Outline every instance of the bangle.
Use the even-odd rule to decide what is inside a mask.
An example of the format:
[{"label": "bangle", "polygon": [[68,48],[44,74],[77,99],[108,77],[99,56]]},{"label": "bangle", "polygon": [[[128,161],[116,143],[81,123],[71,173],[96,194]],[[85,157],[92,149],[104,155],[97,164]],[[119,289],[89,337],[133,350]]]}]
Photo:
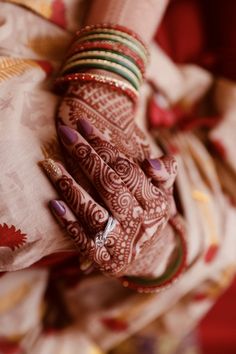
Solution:
[{"label": "bangle", "polygon": [[[67,57],[66,61],[61,70],[61,77],[57,79],[56,84],[61,84],[66,82],[75,81],[79,82],[84,81],[91,81],[98,82],[109,85],[113,89],[119,90],[125,93],[135,103],[138,96],[138,91],[143,79],[145,71],[145,65],[148,59],[148,51],[145,45],[138,35],[125,27],[119,25],[103,24],[87,26],[76,33],[75,41],[72,45]],[[108,72],[117,74],[122,77],[125,81],[114,79],[111,74],[106,76],[106,74],[102,75],[87,73],[87,69],[102,69]]]},{"label": "bangle", "polygon": [[147,58],[145,53],[137,46],[132,42],[124,38],[120,37],[116,35],[106,34],[99,34],[101,33],[93,35],[88,34],[87,36],[80,38],[77,39],[75,43],[80,43],[86,41],[87,41],[108,40],[113,42],[117,42],[125,45],[134,51],[142,58],[146,65],[147,61]]},{"label": "bangle", "polygon": [[77,53],[83,52],[87,50],[91,51],[94,50],[104,50],[112,53],[124,55],[123,56],[128,59],[132,62],[136,64],[137,68],[138,67],[142,74],[144,74],[145,70],[145,65],[143,61],[135,52],[131,50],[127,47],[122,44],[118,43],[113,43],[110,41],[97,41],[93,42],[84,42],[80,44],[73,44],[68,54],[67,58]]},{"label": "bangle", "polygon": [[124,26],[116,24],[106,23],[101,23],[103,24],[89,25],[88,25],[79,30],[77,33],[78,36],[84,33],[89,32],[96,29],[113,29],[127,34],[139,41],[142,44],[148,54],[148,50],[146,45],[141,38],[137,33]]},{"label": "bangle", "polygon": [[69,64],[67,64],[63,67],[62,71],[62,75],[72,73],[74,72],[74,70],[85,68],[98,68],[113,72],[118,74],[130,82],[130,83],[134,88],[138,90],[139,86],[139,82],[135,75],[129,70],[125,68],[121,65],[114,63],[112,63],[106,60],[96,59],[86,59],[82,60],[78,60]]},{"label": "bangle", "polygon": [[86,51],[79,53],[75,54],[68,59],[66,63],[66,64],[70,64],[70,63],[82,58],[87,59],[94,59],[94,58],[106,60],[122,65],[134,73],[137,78],[141,83],[142,79],[142,74],[135,64],[134,64],[127,59],[123,56],[119,54],[111,53],[112,52],[93,50],[95,51]]},{"label": "bangle", "polygon": [[182,219],[178,214],[169,220],[169,222],[174,229],[176,233],[177,251],[177,255],[166,271],[162,276],[152,279],[137,277],[130,276],[126,276],[119,278],[123,286],[129,288],[134,289],[141,293],[148,293],[157,292],[167,288],[175,282],[183,272],[186,268],[187,254],[187,245],[185,237],[186,232],[184,224]]},{"label": "bangle", "polygon": [[59,85],[65,82],[73,82],[77,81],[80,82],[95,82],[108,85],[109,86],[113,89],[120,92],[124,93],[135,103],[136,103],[139,95],[138,96],[138,91],[136,90],[129,84],[114,78],[109,78],[105,76],[99,74],[81,73],[74,73],[76,74],[71,74],[58,78],[55,83]]},{"label": "bangle", "polygon": [[[137,40],[128,34],[118,30],[103,28],[105,29],[96,29],[89,31],[89,34],[104,34],[116,35],[120,37],[130,41],[134,43],[137,47],[139,47],[141,51],[145,54],[146,58],[148,55],[148,53],[145,47]],[[88,34],[86,33],[83,34],[78,37],[82,38],[86,36]]]}]

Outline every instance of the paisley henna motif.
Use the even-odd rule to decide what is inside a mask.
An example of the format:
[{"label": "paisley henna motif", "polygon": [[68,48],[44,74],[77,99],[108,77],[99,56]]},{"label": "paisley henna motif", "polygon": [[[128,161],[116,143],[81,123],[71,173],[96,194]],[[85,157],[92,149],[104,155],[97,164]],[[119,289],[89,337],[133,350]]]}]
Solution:
[{"label": "paisley henna motif", "polygon": [[[149,210],[149,217],[146,218],[152,224],[152,219],[156,219],[157,214],[159,214],[160,218],[165,217],[168,211],[166,209],[167,204],[166,201],[166,197],[162,191],[151,183],[150,179],[147,179],[144,173],[137,164],[129,160],[126,156],[119,152],[117,148],[99,136],[99,131],[98,133],[95,128],[93,134],[88,135],[84,132],[89,142],[94,149],[117,174],[122,180],[132,194],[133,194],[144,210]],[[89,124],[89,123],[83,120],[79,120],[79,126],[82,128],[87,125],[87,131],[93,131]]]},{"label": "paisley henna motif", "polygon": [[92,198],[81,186],[77,185],[75,181],[71,177],[59,163],[55,163],[53,160],[49,159],[42,162],[44,168],[60,194],[73,211],[76,216],[85,229],[86,233],[92,237],[98,232],[103,230],[107,221],[108,217],[107,211]]},{"label": "paisley henna motif", "polygon": [[80,142],[74,146],[71,152],[73,157],[77,159],[77,161],[83,169],[86,175],[90,178],[103,200],[115,215],[118,220],[126,217],[126,213],[132,210],[139,205],[137,202],[128,191],[127,188],[119,177],[95,152],[84,140],[84,143]]},{"label": "paisley henna motif", "polygon": [[[169,205],[171,190],[176,174],[175,163],[171,160],[160,160],[163,174],[148,168],[142,170],[136,162],[141,162],[150,156],[149,146],[144,135],[134,122],[134,108],[131,101],[122,93],[109,90],[106,86],[99,83],[85,83],[80,85],[76,84],[71,84],[58,110],[58,121],[76,129],[78,119],[83,118],[95,126],[101,135],[94,134],[93,138],[89,143],[78,134],[76,143],[69,145],[65,144],[70,159],[74,165],[74,170],[79,170],[96,189],[102,201],[96,210],[96,201],[88,201],[81,208],[83,196],[74,196],[83,185],[80,179],[76,179],[79,184],[73,189],[75,185],[67,181],[68,190],[60,191],[63,197],[71,209],[76,211],[77,219],[71,216],[67,218],[66,230],[76,243],[81,254],[89,258],[103,272],[116,277],[127,276],[132,268],[132,275],[141,274],[139,258],[140,252],[144,255],[146,251],[149,256],[154,258],[156,253],[151,251],[156,246],[160,233],[167,223],[170,215],[170,209]],[[100,214],[103,203],[117,220],[115,228],[108,236],[103,247],[98,247],[94,241],[94,236],[102,224],[104,229],[108,213]]]},{"label": "paisley henna motif", "polygon": [[83,225],[89,235],[93,235],[97,232],[103,230],[108,217],[108,213],[106,212],[84,193],[82,189],[78,189],[73,183],[73,180],[64,175],[57,182],[57,187],[61,194],[64,198],[66,202],[70,205],[72,209]]},{"label": "paisley henna motif", "polygon": [[[126,274],[126,269],[138,256],[141,250],[145,248],[145,245],[151,246],[160,232],[168,221],[169,213],[166,195],[150,182],[138,165],[128,159],[109,143],[95,135],[90,139],[92,143],[91,145],[79,134],[73,130],[68,128],[60,127],[59,131],[63,142],[70,153],[96,188],[102,199],[118,222],[114,230],[109,235],[105,243],[105,247],[110,256],[108,261],[103,256],[103,263],[98,266],[103,271],[117,277]],[[96,251],[96,244],[92,260],[98,264],[94,257],[101,257],[100,253]],[[73,140],[77,133],[76,142],[68,144],[68,140],[73,132]],[[141,201],[137,200],[138,196]],[[101,156],[106,160],[104,161]]]},{"label": "paisley henna motif", "polygon": [[93,262],[95,266],[100,266],[101,270],[105,271],[104,264],[105,264],[110,261],[111,258],[105,247],[96,247],[96,245],[93,240],[87,238],[85,233],[77,221],[67,221],[66,224],[66,230],[70,236],[74,241],[80,253],[83,257],[86,256]]},{"label": "paisley henna motif", "polygon": [[137,126],[134,120],[134,112],[132,102],[124,95],[122,93],[114,92],[104,85],[97,83],[85,83],[83,84],[71,84],[66,96],[59,107],[58,118],[65,124],[75,128],[77,120],[82,117],[87,119],[103,134],[105,138],[118,148],[121,152],[130,157],[140,161],[149,156],[149,146],[145,139],[145,136]]}]

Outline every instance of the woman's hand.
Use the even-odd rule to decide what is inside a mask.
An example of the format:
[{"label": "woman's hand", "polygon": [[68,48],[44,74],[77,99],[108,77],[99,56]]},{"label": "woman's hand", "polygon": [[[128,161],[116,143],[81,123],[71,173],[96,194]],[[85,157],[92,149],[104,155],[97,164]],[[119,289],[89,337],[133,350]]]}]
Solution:
[{"label": "woman's hand", "polygon": [[56,120],[58,125],[64,124],[72,128],[76,129],[78,119],[82,117],[90,122],[104,137],[108,141],[118,148],[122,153],[132,159],[141,161],[150,156],[150,148],[145,135],[139,128],[135,122],[135,110],[133,102],[125,95],[119,92],[114,91],[108,86],[97,83],[72,83],[69,87],[59,106]]},{"label": "woman's hand", "polygon": [[[90,259],[100,270],[113,276],[119,277],[125,274],[128,267],[155,242],[170,217],[170,209],[167,192],[173,183],[176,173],[176,162],[172,157],[156,160],[146,161],[144,168],[147,174],[135,163],[129,159],[107,140],[93,127],[85,120],[79,120],[79,128],[83,136],[75,130],[63,125],[59,126],[59,134],[66,149],[75,162],[82,170],[95,189],[91,197],[68,173],[62,165],[51,160],[44,161],[43,165],[63,200],[51,201],[51,207],[58,220],[65,228],[67,232],[74,240],[82,257]],[[109,231],[105,230],[107,223]]]}]

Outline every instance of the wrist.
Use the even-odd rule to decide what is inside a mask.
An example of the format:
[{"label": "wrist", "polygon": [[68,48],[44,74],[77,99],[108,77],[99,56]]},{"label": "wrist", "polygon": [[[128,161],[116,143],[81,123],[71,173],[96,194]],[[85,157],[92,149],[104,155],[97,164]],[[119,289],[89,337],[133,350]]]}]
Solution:
[{"label": "wrist", "polygon": [[109,85],[112,89],[121,91],[135,102],[137,100],[139,88],[143,79],[148,52],[141,39],[134,33],[125,27],[108,24],[98,24],[100,25],[87,26],[78,31],[74,42],[67,56],[66,61],[61,70],[61,76],[57,81],[57,83],[94,81],[105,85]]}]

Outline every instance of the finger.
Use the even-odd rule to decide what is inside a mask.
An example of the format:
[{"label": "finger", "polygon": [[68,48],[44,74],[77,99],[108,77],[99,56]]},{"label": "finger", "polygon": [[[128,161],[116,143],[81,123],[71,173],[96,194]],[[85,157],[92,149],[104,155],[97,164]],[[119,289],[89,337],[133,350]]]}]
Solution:
[{"label": "finger", "polygon": [[76,160],[95,187],[112,214],[119,222],[126,220],[128,216],[131,216],[138,219],[143,212],[137,201],[130,192],[121,179],[104,161],[78,132],[66,126],[60,126],[58,130],[63,143],[71,154]]},{"label": "finger", "polygon": [[100,246],[96,245],[96,242],[88,237],[86,235],[85,231],[83,227],[78,221],[75,216],[72,212],[64,202],[60,200],[51,200],[49,204],[52,212],[55,217],[62,227],[64,227],[67,233],[72,239],[77,247],[79,252],[84,258],[87,257],[90,261],[94,262],[100,266],[100,267],[104,267],[104,263],[105,264],[110,261],[111,257],[109,253],[104,245]]},{"label": "finger", "polygon": [[41,162],[43,167],[50,179],[57,189],[60,195],[66,202],[77,217],[79,221],[83,226],[86,232],[92,237],[98,232],[104,229],[107,222],[109,216],[107,211],[100,205],[80,186],[74,180],[60,163],[56,162],[51,159],[48,159]]},{"label": "finger", "polygon": [[[166,199],[164,193],[152,184],[150,178],[147,178],[141,168],[135,163],[130,160],[113,145],[104,138],[101,133],[86,120],[84,119],[78,119],[78,126],[79,129],[97,153],[119,176],[123,181],[129,190],[140,204],[143,209],[158,208],[159,211],[165,213],[165,203]],[[155,205],[152,205],[155,199]]]},{"label": "finger", "polygon": [[178,168],[176,159],[172,156],[162,156],[162,157],[154,159],[148,159],[144,161],[143,165],[143,169],[145,172],[152,180],[156,185],[160,186],[166,190],[170,190],[172,187],[175,181],[177,173],[177,168]]}]

